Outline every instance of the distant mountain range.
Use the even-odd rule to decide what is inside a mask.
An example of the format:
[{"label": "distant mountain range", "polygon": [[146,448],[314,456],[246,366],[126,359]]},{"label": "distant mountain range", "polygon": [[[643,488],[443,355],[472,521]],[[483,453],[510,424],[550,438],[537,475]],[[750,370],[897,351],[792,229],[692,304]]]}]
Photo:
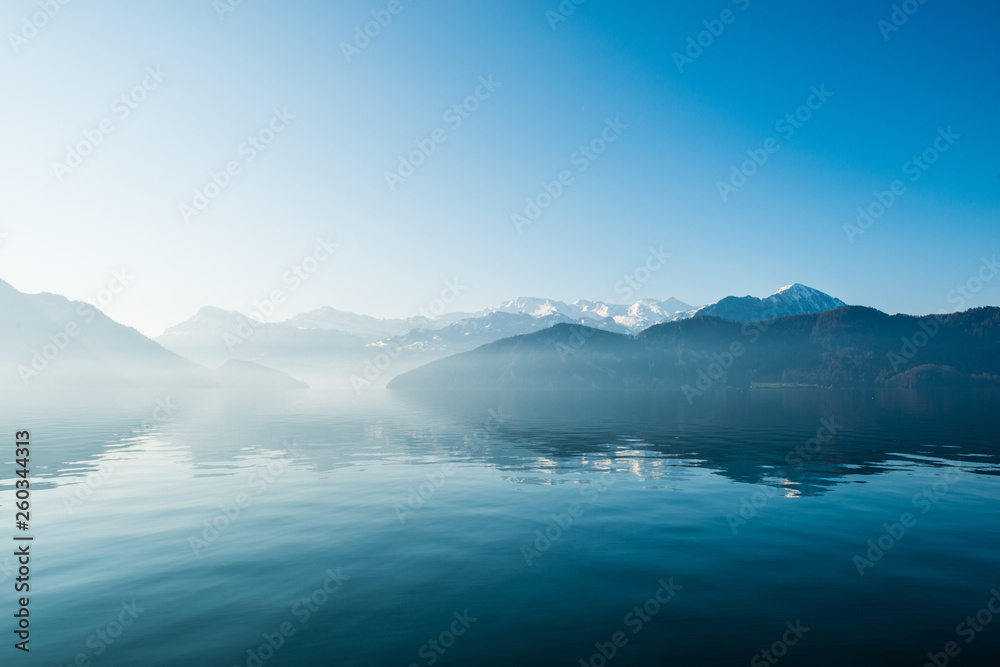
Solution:
[{"label": "distant mountain range", "polygon": [[485,390],[508,389],[528,390],[631,389],[681,392],[691,400],[712,389],[758,385],[805,385],[829,387],[1000,386],[1000,308],[982,308],[943,317],[890,316],[868,307],[843,307],[818,313],[787,316],[776,320],[740,323],[713,316],[693,317],[654,326],[634,337],[576,325],[560,324],[537,333],[510,338],[443,359],[396,377],[388,387],[405,390]]},{"label": "distant mountain range", "polygon": [[[658,324],[708,317],[750,322],[778,316],[819,312],[844,305],[840,300],[803,285],[791,285],[766,298],[730,297],[697,309],[674,298],[622,304],[579,300],[572,303],[540,298],[518,298],[475,313],[449,313],[436,318],[383,319],[326,308],[300,314],[284,322],[257,322],[242,314],[204,306],[194,317],[170,328],[152,342],[133,329],[119,325],[92,306],[49,294],[25,295],[0,280],[0,306],[4,307],[0,361],[8,366],[8,380],[31,384],[45,372],[46,382],[71,383],[75,380],[116,385],[148,384],[198,386],[274,384],[292,386],[304,380],[313,386],[332,387],[356,386],[363,374],[365,386],[376,386],[424,364],[504,339],[542,331],[557,325],[578,325],[624,336],[635,336]],[[280,380],[268,372],[272,369],[287,375]],[[66,334],[67,327],[80,332]]]},{"label": "distant mountain range", "polygon": [[170,351],[133,329],[111,320],[95,306],[49,293],[25,295],[0,279],[0,387],[35,388],[46,390],[61,388],[83,389],[117,387],[203,387],[237,386],[246,388],[283,387],[305,387],[302,383],[278,371],[253,364],[227,365],[215,372]]},{"label": "distant mountain range", "polygon": [[[841,300],[796,283],[767,298],[731,297],[698,309],[673,297],[665,300],[644,299],[629,305],[580,300],[570,303],[550,299],[521,297],[475,313],[449,313],[437,318],[382,319],[326,308],[301,314],[283,322],[258,324],[241,314],[210,307],[203,308],[194,317],[165,331],[156,341],[173,352],[203,364],[216,366],[230,359],[258,362],[290,373],[316,386],[342,385],[346,378],[353,378],[353,386],[378,386],[400,373],[441,358],[505,338],[542,330],[557,324],[580,324],[610,332],[634,335],[656,324],[707,315],[717,315],[741,321],[755,321],[775,316],[815,312],[844,305]],[[377,372],[371,372],[376,360],[381,364]],[[241,336],[239,332],[254,332],[249,336]],[[392,364],[382,363],[388,355]]]}]

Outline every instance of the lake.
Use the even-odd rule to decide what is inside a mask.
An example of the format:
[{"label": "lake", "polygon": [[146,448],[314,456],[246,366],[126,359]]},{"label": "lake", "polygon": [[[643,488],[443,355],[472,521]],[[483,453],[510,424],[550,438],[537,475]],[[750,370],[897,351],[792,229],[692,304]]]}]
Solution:
[{"label": "lake", "polygon": [[1,538],[14,545],[14,432],[31,430],[31,653],[13,651],[16,562],[9,547],[0,558],[6,665],[375,665],[864,665],[993,664],[1000,653],[1000,576],[1000,463],[996,423],[1000,399],[994,392],[925,393],[774,388],[706,395],[690,406],[683,398],[648,395],[403,395],[382,391],[361,395],[307,391],[268,394],[219,391],[114,392],[88,396],[7,396],[0,421],[7,436],[0,491]]}]

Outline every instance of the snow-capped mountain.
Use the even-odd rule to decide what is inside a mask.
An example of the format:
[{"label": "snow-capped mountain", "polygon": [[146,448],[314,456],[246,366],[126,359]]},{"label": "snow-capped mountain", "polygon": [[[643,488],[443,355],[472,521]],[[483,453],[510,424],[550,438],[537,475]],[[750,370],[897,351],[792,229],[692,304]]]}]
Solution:
[{"label": "snow-capped mountain", "polygon": [[[646,299],[630,305],[582,300],[577,300],[570,304],[561,301],[528,297],[522,297],[503,303],[498,307],[483,309],[479,314],[483,316],[498,312],[502,313],[527,315],[536,319],[555,316],[561,316],[566,321],[582,323],[602,329],[615,330],[619,327],[636,334],[649,326],[674,319],[682,313],[692,310],[692,306],[673,298],[661,301]],[[608,319],[613,321],[618,327],[609,326]]]},{"label": "snow-capped mountain", "polygon": [[717,302],[697,309],[684,315],[693,317],[698,316],[714,316],[733,321],[758,321],[794,315],[818,313],[845,306],[845,302],[817,290],[801,284],[797,283],[782,288],[770,296],[762,299],[750,296],[740,297],[728,297]]},{"label": "snow-capped mountain", "polygon": [[260,324],[239,313],[206,306],[192,318],[169,329],[155,340],[171,351],[214,368],[231,359],[259,362],[302,378],[315,386],[328,374],[366,366],[387,354],[393,359],[391,370],[379,375],[383,381],[413,365],[467,350],[505,338],[533,333],[557,324],[578,324],[615,333],[635,335],[655,325],[692,317],[716,316],[735,321],[752,321],[797,314],[816,313],[845,305],[842,301],[806,286],[796,284],[783,288],[767,298],[731,297],[697,309],[674,298],[664,300],[644,299],[628,305],[578,299],[571,303],[542,298],[520,297],[474,313],[447,313],[435,318],[382,319],[326,308],[304,313],[282,322]]}]

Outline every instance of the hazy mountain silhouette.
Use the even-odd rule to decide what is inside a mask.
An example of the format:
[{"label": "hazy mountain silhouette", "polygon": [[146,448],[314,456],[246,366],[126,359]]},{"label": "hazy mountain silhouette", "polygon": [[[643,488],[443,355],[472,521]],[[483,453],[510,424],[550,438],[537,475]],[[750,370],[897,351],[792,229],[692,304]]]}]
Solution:
[{"label": "hazy mountain silhouette", "polygon": [[775,383],[841,387],[858,386],[995,385],[1000,379],[1000,308],[982,308],[946,316],[890,316],[870,308],[843,307],[835,310],[752,323],[733,322],[714,317],[699,317],[653,326],[635,338],[575,325],[558,325],[541,332],[498,341],[470,352],[443,359],[395,378],[388,386],[400,389],[636,389],[679,390],[692,397],[713,389]]},{"label": "hazy mountain silhouette", "polygon": [[69,300],[62,296],[46,293],[28,295],[20,292],[4,281],[0,281],[0,309],[4,314],[0,324],[0,365],[4,385],[20,387],[29,386],[50,387],[83,386],[92,387],[169,386],[211,387],[217,385],[211,372],[165,349],[133,329],[113,321],[93,305]]}]

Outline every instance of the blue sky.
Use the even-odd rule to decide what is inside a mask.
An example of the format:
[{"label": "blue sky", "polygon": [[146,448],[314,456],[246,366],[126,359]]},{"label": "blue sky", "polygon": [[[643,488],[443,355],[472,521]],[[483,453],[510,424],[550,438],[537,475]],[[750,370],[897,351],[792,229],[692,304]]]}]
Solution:
[{"label": "blue sky", "polygon": [[[698,305],[732,294],[764,296],[793,281],[807,284],[846,300],[892,312],[930,313],[949,309],[948,295],[1000,250],[1000,134],[997,129],[1000,8],[986,2],[928,0],[889,33],[893,2],[800,3],[752,0],[672,3],[587,0],[557,23],[558,0],[297,2],[246,0],[221,15],[214,0],[53,2],[37,34],[24,26],[46,1],[9,0],[0,11],[4,149],[0,154],[0,277],[26,292],[49,291],[92,300],[122,268],[132,279],[104,308],[112,317],[152,335],[208,304],[246,312],[276,289],[284,296],[273,320],[324,305],[381,316],[406,316],[425,307],[455,278],[464,287],[453,308],[475,310],[517,296],[622,300],[613,287],[661,247],[672,257],[633,298],[677,298]],[[573,178],[536,220],[518,230],[511,219],[566,170]],[[206,209],[186,220],[180,208],[231,162],[239,169]],[[860,235],[844,229],[896,181],[906,189]],[[282,278],[314,253],[318,238],[333,240],[338,250],[298,285]],[[53,166],[104,122],[114,129],[70,172]],[[427,140],[436,146],[414,173],[390,190],[385,175]],[[768,160],[724,199],[718,187],[743,162],[763,152]],[[392,18],[367,45],[346,56],[343,50],[374,13]],[[579,149],[600,137],[610,118],[620,128],[600,155],[582,159]],[[967,306],[1000,304],[1000,280],[984,282]],[[677,58],[703,31],[701,52],[679,67]],[[460,125],[448,111],[477,93]],[[271,142],[258,152],[243,142],[260,132]],[[926,150],[937,160],[922,170],[909,161]],[[798,111],[807,120],[776,127],[779,120]]]}]

